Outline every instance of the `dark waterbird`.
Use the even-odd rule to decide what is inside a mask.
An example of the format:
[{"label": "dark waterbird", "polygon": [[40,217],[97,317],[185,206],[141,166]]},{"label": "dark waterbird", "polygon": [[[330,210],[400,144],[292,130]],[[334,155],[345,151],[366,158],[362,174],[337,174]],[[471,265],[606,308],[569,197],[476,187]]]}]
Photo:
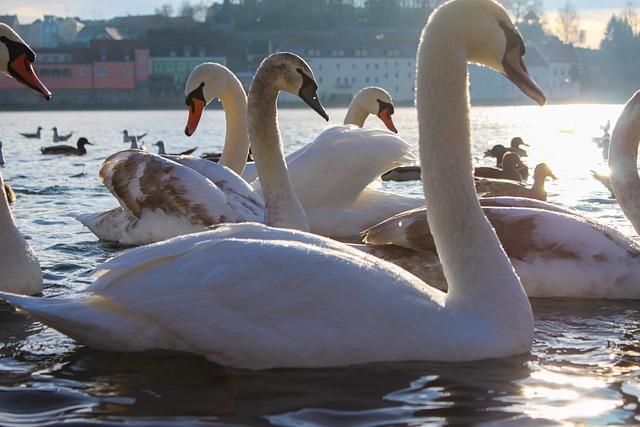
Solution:
[{"label": "dark waterbird", "polygon": [[80,137],[77,142],[77,148],[69,145],[60,145],[44,147],[41,148],[41,152],[44,154],[52,154],[75,155],[84,155],[87,153],[85,145],[93,145],[84,137]]}]

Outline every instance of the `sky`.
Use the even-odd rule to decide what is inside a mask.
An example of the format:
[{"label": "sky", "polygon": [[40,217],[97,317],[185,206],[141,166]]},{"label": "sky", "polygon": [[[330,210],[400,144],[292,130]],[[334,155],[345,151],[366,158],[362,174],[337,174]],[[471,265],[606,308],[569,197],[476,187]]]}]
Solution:
[{"label": "sky", "polygon": [[[153,14],[158,7],[165,4],[171,4],[176,12],[185,0],[110,0],[106,1],[84,0],[24,0],[18,1],[0,0],[0,15],[17,15],[20,23],[25,24],[30,23],[46,14],[63,17],[72,16],[82,19],[107,19],[117,16]],[[578,12],[580,19],[581,29],[585,30],[587,43],[589,47],[597,48],[612,14],[619,14],[625,7],[629,0],[570,0]],[[546,16],[550,26],[554,26],[556,12],[566,4],[568,0],[543,0]],[[633,1],[640,10],[640,0]],[[186,0],[195,5],[199,0]],[[211,1],[204,1],[206,5]]]}]

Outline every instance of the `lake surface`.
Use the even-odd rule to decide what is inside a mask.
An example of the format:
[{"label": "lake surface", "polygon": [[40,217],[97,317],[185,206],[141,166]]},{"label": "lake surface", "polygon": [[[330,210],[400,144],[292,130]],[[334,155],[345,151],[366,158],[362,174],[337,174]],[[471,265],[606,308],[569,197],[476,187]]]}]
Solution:
[{"label": "lake surface", "polygon": [[[467,363],[390,363],[336,369],[247,371],[224,368],[192,355],[169,352],[118,353],[89,349],[0,303],[0,426],[80,425],[187,426],[256,425],[299,426],[364,426],[442,424],[526,425],[639,424],[640,302],[575,299],[532,299],[536,323],[535,341],[531,353],[510,358]],[[154,111],[0,112],[6,164],[1,173],[19,195],[13,209],[19,227],[39,256],[45,280],[44,297],[70,295],[90,281],[88,274],[93,268],[126,248],[99,241],[68,213],[104,211],[117,205],[97,176],[102,162],[111,153],[129,147],[121,141],[123,129],[142,134],[148,146],[162,139],[171,153],[198,146],[195,154],[222,150],[224,126],[223,111],[208,109],[194,137],[183,135],[187,111]],[[473,107],[472,115],[475,156],[478,164],[493,164],[482,156],[485,149],[520,135],[528,144],[528,166],[547,161],[559,179],[548,183],[549,201],[572,208],[635,237],[635,233],[606,189],[591,177],[590,169],[606,172],[606,162],[591,138],[603,134],[600,125],[615,121],[623,105],[569,105],[563,106]],[[327,125],[322,119],[309,109],[289,109],[279,112],[286,152],[299,148]],[[52,144],[53,125],[63,134],[74,131],[73,140],[85,135],[93,144],[84,157],[43,156],[39,147]],[[417,124],[413,108],[397,108],[394,118],[401,137],[417,146]],[[381,186],[406,194],[420,195],[421,184],[384,182]],[[18,132],[34,132],[38,125],[44,128],[42,140],[24,139]],[[328,109],[332,124],[340,123],[346,109]],[[383,127],[374,117],[366,124]]]}]

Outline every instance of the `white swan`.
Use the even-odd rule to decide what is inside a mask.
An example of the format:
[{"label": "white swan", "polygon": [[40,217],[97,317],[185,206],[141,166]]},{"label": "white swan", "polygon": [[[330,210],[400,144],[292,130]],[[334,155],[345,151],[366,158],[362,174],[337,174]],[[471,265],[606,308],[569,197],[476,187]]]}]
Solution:
[{"label": "white swan", "polygon": [[249,148],[246,126],[246,96],[240,82],[232,72],[220,64],[204,63],[195,68],[188,79],[186,101],[190,108],[185,133],[190,134],[195,130],[204,106],[217,97],[224,103],[227,120],[226,142],[221,161],[217,163],[190,156],[157,155],[133,150],[122,151],[111,156],[104,161],[100,175],[105,185],[118,201],[120,207],[105,212],[85,214],[71,214],[101,239],[131,245],[147,244],[183,234],[206,230],[211,225],[223,222],[263,221],[264,203],[261,196],[232,169],[242,172]]},{"label": "white swan", "polygon": [[[484,208],[485,213],[491,222],[529,297],[567,297],[613,299],[640,299],[640,247],[633,238],[624,235],[616,230],[573,211],[553,207],[555,212],[549,211],[550,205],[529,201],[525,209],[520,207]],[[441,289],[446,289],[446,283],[433,245],[426,236],[429,230],[422,208],[394,217],[366,231],[363,239],[368,245],[361,249],[393,262],[421,277],[430,279],[431,284]],[[640,180],[637,169],[637,150],[640,139],[640,94],[636,93],[626,104],[611,135],[609,151],[609,166],[611,170],[611,184],[622,210],[635,229],[640,234]],[[481,203],[491,203],[490,199],[481,199]],[[509,201],[510,206],[522,206]]]},{"label": "white swan", "polygon": [[[367,187],[382,174],[399,165],[415,163],[415,158],[411,152],[412,146],[388,131],[362,127],[369,113],[378,116],[389,129],[396,131],[392,121],[393,107],[391,96],[381,88],[369,87],[360,91],[354,98],[345,117],[345,125],[332,127],[322,132],[314,142],[287,156],[287,164],[294,190],[306,212],[312,232],[327,236],[341,238],[353,238],[366,228],[396,213],[423,205],[423,198],[405,196]],[[230,71],[218,64],[204,63],[195,68],[189,77],[185,91],[189,108],[189,118],[185,131],[190,136],[196,129],[204,109],[217,95],[223,103],[227,119],[227,135],[220,163],[229,167],[241,175],[248,182],[252,182],[257,175],[254,163],[247,164],[248,140],[242,139],[245,114],[244,93],[238,81],[224,98],[218,95],[220,86],[237,79]],[[258,180],[252,184],[261,195],[261,185]],[[227,72],[223,80],[219,75],[221,67]]]},{"label": "white swan", "polygon": [[[43,285],[41,269],[36,255],[32,249],[23,237],[17,227],[9,207],[3,179],[0,172],[0,290],[2,291],[28,295],[41,293]],[[32,67],[35,55],[28,45],[6,24],[0,23],[0,72],[14,78],[27,87],[32,89],[47,100],[51,98],[51,93],[39,80]]]},{"label": "white swan", "polygon": [[[634,240],[607,226],[573,211],[534,201],[520,202],[508,199],[501,205],[510,207],[487,207],[483,210],[491,222],[529,297],[568,297],[614,299],[640,299],[640,247]],[[364,240],[367,245],[359,248],[380,257],[396,263],[441,289],[446,289],[446,282],[433,244],[427,237],[429,228],[422,208],[396,216],[364,232]],[[627,103],[612,133],[609,156],[611,182],[623,211],[636,230],[640,232],[640,181],[637,170],[637,149],[640,138],[640,94],[636,93]],[[480,200],[482,204],[506,199],[502,198]]]},{"label": "white swan", "polygon": [[220,100],[225,112],[226,131],[223,149],[219,162],[222,165],[226,166],[241,176],[246,164],[249,151],[249,141],[247,133],[247,121],[246,117],[247,105],[246,94],[239,79],[226,66],[208,62],[197,65],[188,77],[185,88],[185,101],[189,109],[189,115],[185,130],[186,136],[191,136],[196,130],[205,107],[216,98]]},{"label": "white swan", "polygon": [[611,134],[608,158],[608,164],[610,171],[611,192],[615,195],[623,212],[634,228],[636,233],[640,235],[640,186],[640,180],[637,163],[638,151],[638,145],[640,141],[640,91],[634,94],[627,102]]},{"label": "white swan", "polygon": [[[533,316],[529,302],[491,227],[480,210],[473,186],[466,62],[471,59],[504,72],[528,94],[540,102],[545,99],[521,63],[522,41],[504,9],[492,0],[453,0],[435,11],[424,30],[418,53],[417,99],[424,187],[437,207],[429,217],[450,284],[448,295],[436,290],[397,267],[332,240],[307,233],[249,223],[223,225],[212,231],[184,236],[132,250],[105,263],[98,269],[96,281],[78,297],[37,299],[6,294],[0,296],[40,320],[89,345],[116,350],[172,349],[194,352],[223,365],[254,369],[282,367],[329,367],[384,361],[436,360],[459,361],[508,356],[530,351],[533,337]],[[275,115],[278,87],[305,97],[319,109],[313,75],[303,60],[291,54],[276,54],[266,59],[258,69],[249,97],[249,131],[267,201],[267,213],[272,203],[291,202],[293,219],[304,216],[290,187]],[[444,185],[438,177],[442,170],[452,171],[454,179]],[[273,220],[285,219],[274,211]]]},{"label": "white swan", "polygon": [[[327,128],[316,137],[314,141],[287,156],[287,165],[295,193],[306,212],[312,232],[333,238],[346,239],[357,237],[361,231],[384,219],[403,211],[424,205],[424,198],[401,195],[370,187],[381,175],[400,165],[407,165],[415,163],[412,146],[391,132],[396,130],[391,118],[393,107],[390,95],[381,88],[369,87],[360,91],[352,101],[345,117],[345,124]],[[390,131],[362,126],[368,114],[374,114],[380,118]],[[260,179],[251,183],[256,190],[261,191]],[[251,181],[248,167],[242,176]]]}]

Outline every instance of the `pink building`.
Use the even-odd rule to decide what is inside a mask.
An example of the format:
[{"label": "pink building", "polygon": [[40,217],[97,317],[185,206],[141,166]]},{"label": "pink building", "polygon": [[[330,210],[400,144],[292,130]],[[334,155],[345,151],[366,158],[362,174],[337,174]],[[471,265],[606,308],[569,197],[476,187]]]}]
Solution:
[{"label": "pink building", "polygon": [[[72,90],[135,90],[139,84],[146,84],[149,79],[150,70],[149,49],[144,40],[93,40],[88,48],[67,47],[55,48],[42,48],[37,50],[34,68],[42,81],[52,92]],[[27,90],[22,86],[12,79],[4,78],[0,80],[0,90]]]}]

